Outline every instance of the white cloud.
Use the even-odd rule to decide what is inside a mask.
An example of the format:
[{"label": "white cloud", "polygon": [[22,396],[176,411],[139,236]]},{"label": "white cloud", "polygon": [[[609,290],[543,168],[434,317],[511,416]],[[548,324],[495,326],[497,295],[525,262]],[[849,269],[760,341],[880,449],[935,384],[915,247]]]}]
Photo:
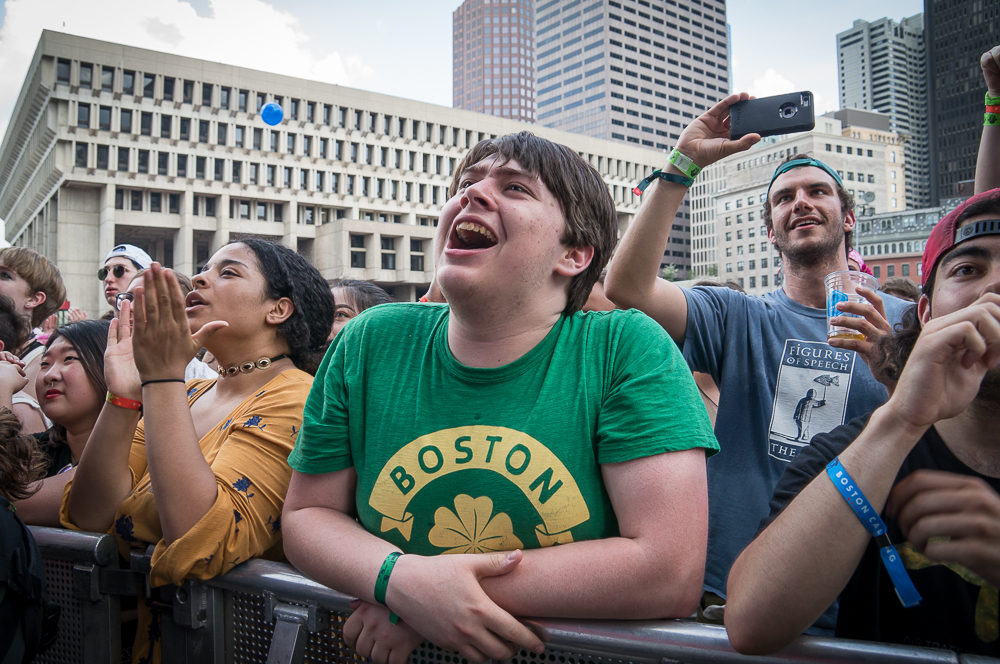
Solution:
[{"label": "white cloud", "polygon": [[42,30],[49,29],[77,35],[309,79],[364,88],[375,78],[375,71],[361,56],[336,52],[310,42],[298,18],[261,0],[209,0],[209,10],[202,16],[185,0],[104,0],[98,3],[75,0],[8,0],[5,4],[6,17],[0,31],[0,116],[0,133],[5,130]]},{"label": "white cloud", "polygon": [[794,83],[782,75],[772,68],[768,68],[763,75],[754,79],[749,90],[750,94],[756,97],[764,97],[798,91]]}]

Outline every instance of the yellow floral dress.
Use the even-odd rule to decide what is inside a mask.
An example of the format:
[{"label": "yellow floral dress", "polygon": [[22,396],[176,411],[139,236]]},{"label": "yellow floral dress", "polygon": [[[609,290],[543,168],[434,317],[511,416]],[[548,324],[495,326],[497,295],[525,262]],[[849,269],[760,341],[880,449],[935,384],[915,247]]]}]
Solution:
[{"label": "yellow floral dress", "polygon": [[[239,563],[257,556],[280,557],[280,516],[291,473],[287,460],[301,426],[302,408],[312,382],[312,376],[297,369],[281,372],[228,414],[199,441],[199,446],[216,476],[218,491],[214,505],[186,534],[168,545],[163,540],[154,493],[147,467],[143,421],[139,423],[131,447],[129,464],[132,476],[132,491],[118,509],[110,533],[116,536],[122,556],[127,558],[132,549],[154,546],[149,577],[152,587],[180,583],[186,578],[207,579],[223,574]],[[159,662],[159,626],[140,601],[140,619],[133,654],[133,662]],[[189,406],[215,384],[212,379],[188,382]],[[65,527],[77,529],[69,519],[67,499],[72,481],[65,490],[60,518]]]}]

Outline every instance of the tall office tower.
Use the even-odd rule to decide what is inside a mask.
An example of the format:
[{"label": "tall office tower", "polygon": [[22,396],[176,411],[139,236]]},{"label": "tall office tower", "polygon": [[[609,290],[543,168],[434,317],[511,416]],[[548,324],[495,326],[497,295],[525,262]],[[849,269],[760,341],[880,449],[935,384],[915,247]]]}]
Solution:
[{"label": "tall office tower", "polygon": [[453,107],[528,122],[535,122],[534,92],[534,0],[466,0],[453,13]]},{"label": "tall office tower", "polygon": [[[536,7],[536,103],[538,124],[596,137],[623,141],[667,151],[671,150],[684,126],[729,92],[727,23],[724,0],[699,0],[691,3],[678,0],[600,0],[584,3],[568,0],[541,0]],[[691,213],[686,204],[676,218],[662,264],[677,266],[679,276],[686,277],[691,263],[690,227]]]},{"label": "tall office tower", "polygon": [[957,184],[974,179],[975,164],[982,128],[985,85],[979,65],[980,55],[997,44],[1000,24],[1000,3],[995,0],[924,0],[925,32],[928,72],[931,197],[933,205],[958,194]]},{"label": "tall office tower", "polygon": [[839,95],[840,107],[879,111],[889,116],[891,130],[904,138],[905,153],[906,207],[911,208],[926,207],[930,198],[926,90],[926,67],[924,43],[924,19],[922,13],[897,21],[885,18],[872,22],[856,19],[851,28],[837,34]]}]

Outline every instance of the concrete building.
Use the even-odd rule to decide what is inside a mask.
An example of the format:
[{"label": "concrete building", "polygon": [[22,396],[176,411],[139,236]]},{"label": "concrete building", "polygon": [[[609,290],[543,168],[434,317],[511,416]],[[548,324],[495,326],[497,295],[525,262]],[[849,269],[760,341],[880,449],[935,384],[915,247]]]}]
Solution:
[{"label": "concrete building", "polygon": [[778,253],[768,239],[762,211],[770,178],[778,165],[794,154],[805,153],[817,157],[835,169],[842,178],[848,193],[855,197],[858,212],[900,211],[904,206],[903,167],[905,163],[902,144],[897,135],[869,127],[844,127],[841,121],[830,113],[816,119],[816,127],[812,132],[766,138],[749,150],[724,159],[704,169],[692,190],[692,207],[694,211],[692,247],[694,256],[693,277],[737,281],[750,294],[762,294],[777,286],[780,261]]},{"label": "concrete building", "polygon": [[931,204],[959,195],[962,183],[974,179],[975,165],[982,129],[985,84],[979,64],[980,55],[997,44],[1000,24],[1000,3],[995,0],[924,0],[925,34],[928,72]]},{"label": "concrete building", "polygon": [[859,218],[855,234],[855,244],[868,266],[872,269],[874,276],[882,282],[895,277],[905,277],[919,285],[922,277],[921,263],[925,243],[934,225],[964,200],[957,198],[947,200],[939,207],[883,213]]},{"label": "concrete building", "polygon": [[535,122],[534,73],[534,0],[465,0],[453,13],[453,107],[527,122]]},{"label": "concrete building", "polygon": [[930,204],[930,190],[926,90],[927,72],[924,43],[923,14],[917,14],[897,22],[887,17],[874,21],[855,20],[852,27],[837,35],[839,96],[841,109],[862,109],[879,111],[886,114],[889,120],[888,129],[903,138],[905,156],[906,208],[919,208]]},{"label": "concrete building", "polygon": [[[663,151],[671,150],[684,127],[719,99],[726,96],[729,90],[728,37],[724,0],[700,0],[694,3],[677,0],[599,0],[587,3],[564,0],[541,0],[536,6],[536,89],[537,121],[544,125],[591,136],[632,143]],[[690,212],[686,204],[680,211],[663,263],[677,265],[679,275],[686,277],[691,260],[690,235]]]},{"label": "concrete building", "polygon": [[[65,276],[71,301],[94,315],[106,308],[95,273],[109,248],[122,241],[137,244],[166,265],[191,275],[221,244],[246,236],[269,237],[301,252],[329,279],[345,276],[378,282],[400,299],[411,300],[423,292],[433,275],[432,237],[453,172],[467,149],[483,138],[527,129],[576,149],[602,173],[617,204],[621,228],[635,213],[638,201],[630,191],[638,179],[662,163],[662,155],[654,150],[557,131],[499,118],[337,86],[45,31],[34,55],[0,151],[0,211],[10,243],[35,249],[55,260]],[[286,118],[275,127],[264,125],[256,111],[269,100],[282,104]]]}]

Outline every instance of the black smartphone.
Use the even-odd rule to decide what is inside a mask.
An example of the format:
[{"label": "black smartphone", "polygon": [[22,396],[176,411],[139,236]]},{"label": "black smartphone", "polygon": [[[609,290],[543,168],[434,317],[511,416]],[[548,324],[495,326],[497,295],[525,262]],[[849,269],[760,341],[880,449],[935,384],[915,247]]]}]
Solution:
[{"label": "black smartphone", "polygon": [[785,134],[812,130],[815,125],[813,94],[808,91],[791,93],[737,102],[730,107],[730,138],[734,140],[751,133],[756,133],[762,136]]}]

